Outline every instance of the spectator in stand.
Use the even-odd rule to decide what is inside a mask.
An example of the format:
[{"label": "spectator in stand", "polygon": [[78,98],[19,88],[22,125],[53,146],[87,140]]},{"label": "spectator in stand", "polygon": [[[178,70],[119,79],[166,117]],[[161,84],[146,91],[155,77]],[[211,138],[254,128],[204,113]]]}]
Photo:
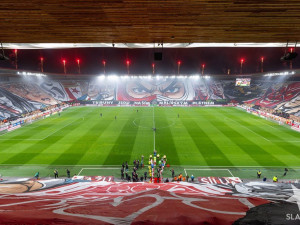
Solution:
[{"label": "spectator in stand", "polygon": [[68,178],[70,178],[70,170],[68,169],[66,170]]}]

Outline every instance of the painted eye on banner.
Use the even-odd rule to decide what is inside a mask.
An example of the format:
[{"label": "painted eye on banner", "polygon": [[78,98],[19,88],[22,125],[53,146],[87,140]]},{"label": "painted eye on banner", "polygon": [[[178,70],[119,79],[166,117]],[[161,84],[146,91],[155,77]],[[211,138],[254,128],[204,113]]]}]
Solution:
[{"label": "painted eye on banner", "polygon": [[135,88],[131,89],[134,90],[132,91],[138,94],[142,94],[147,93],[145,89],[141,88]]},{"label": "painted eye on banner", "polygon": [[180,90],[179,89],[178,87],[173,87],[168,89],[164,92],[167,93],[176,93]]}]

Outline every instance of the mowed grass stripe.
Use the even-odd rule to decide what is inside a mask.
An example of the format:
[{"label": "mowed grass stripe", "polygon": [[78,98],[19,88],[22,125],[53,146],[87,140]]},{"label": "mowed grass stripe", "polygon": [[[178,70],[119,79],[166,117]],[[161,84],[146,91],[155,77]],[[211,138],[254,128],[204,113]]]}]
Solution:
[{"label": "mowed grass stripe", "polygon": [[135,127],[138,130],[133,148],[130,160],[130,163],[134,161],[135,160],[140,160],[141,162],[141,155],[144,155],[144,164],[148,166],[148,161],[149,155],[153,154],[153,148],[154,150],[153,141],[153,128],[152,130],[153,122],[153,113],[151,108],[139,107],[140,108],[135,108],[135,112],[137,109],[140,112],[136,112]]},{"label": "mowed grass stripe", "polygon": [[[0,152],[3,154],[4,153],[9,153],[2,157],[1,158],[2,162],[10,157],[11,157],[12,154],[16,154],[22,152],[24,149],[29,148],[34,145],[40,140],[48,134],[51,134],[52,130],[53,129],[49,129],[47,133],[43,132],[41,132],[39,127],[34,129],[35,133],[38,135],[34,138],[38,140],[29,140],[25,139],[23,142],[22,139],[18,140],[13,139],[9,141],[5,142],[5,144],[0,142],[1,148]],[[75,114],[69,114],[66,116],[62,116],[62,121],[64,121],[60,123],[60,120],[56,120],[56,119],[52,117],[45,119],[49,125],[49,127],[56,127],[55,131],[56,130],[57,130],[69,123],[70,121],[74,121],[73,115],[74,116],[80,114],[79,111],[77,111],[73,113]],[[31,133],[31,129],[29,132],[25,127],[26,132]],[[36,123],[44,122],[45,121],[40,121]],[[23,128],[18,129],[23,131]],[[61,114],[64,115],[66,114]]]},{"label": "mowed grass stripe", "polygon": [[163,108],[157,107],[159,108],[154,108],[155,112],[155,125],[157,128],[155,135],[156,139],[156,145],[155,147],[159,154],[162,155],[166,155],[168,160],[168,164],[178,165],[181,163],[180,162],[178,154],[171,131],[172,128],[167,124],[170,124],[165,122],[169,119],[169,115],[166,115],[166,112],[167,108]]},{"label": "mowed grass stripe", "polygon": [[[35,157],[38,155],[43,154],[43,151],[51,145],[53,145],[65,136],[61,133],[67,134],[79,127],[78,126],[78,122],[79,123],[83,121],[81,115],[83,114],[80,114],[79,119],[77,115],[76,118],[78,119],[73,120],[73,123],[63,125],[63,129],[58,128],[58,132],[57,132],[51,136],[35,143],[22,150],[22,152],[18,153],[14,153],[11,157],[0,163],[7,164],[25,164],[30,161]],[[48,164],[51,163],[46,159],[42,159]]]},{"label": "mowed grass stripe", "polygon": [[[300,133],[293,130],[289,127],[279,125],[276,127],[271,126],[266,122],[270,122],[262,118],[250,114],[249,118],[246,121],[239,111],[239,114],[237,114],[237,117],[246,122],[249,123],[252,121],[254,126],[259,128],[263,134],[265,131],[266,135],[270,135],[270,138],[266,136],[270,141],[281,142],[285,143],[285,142],[295,146],[300,147],[300,138]],[[299,142],[292,142],[294,141],[299,141]]]},{"label": "mowed grass stripe", "polygon": [[[285,164],[268,152],[264,150],[261,146],[260,142],[254,142],[248,137],[250,136],[249,131],[241,132],[241,128],[230,121],[224,119],[225,116],[223,112],[214,109],[212,123],[226,136],[240,148],[243,151],[245,156],[250,156],[258,165],[265,166],[269,166],[276,165],[285,166]],[[241,155],[239,166],[242,165],[253,165]]]},{"label": "mowed grass stripe", "polygon": [[[287,138],[296,137],[292,139],[300,140],[300,133],[291,129],[288,125],[279,125],[278,122],[276,122],[270,119],[265,119],[257,116],[250,113],[247,113],[252,120],[254,120],[264,125],[265,126],[261,126],[266,129],[270,128],[277,132],[274,134],[282,138],[285,137]],[[245,113],[246,113],[245,111],[239,108],[235,107],[236,108],[231,108],[231,112],[234,113],[235,116],[241,116]]]},{"label": "mowed grass stripe", "polygon": [[[51,163],[51,165],[58,165],[62,164],[75,165],[81,160],[84,155],[88,153],[89,149],[93,147],[102,133],[106,131],[107,127],[115,120],[111,119],[104,119],[99,117],[98,111],[94,110],[91,115],[84,121],[79,129],[82,136],[77,140],[73,142],[71,146],[70,146]],[[105,112],[109,114],[111,110]]]},{"label": "mowed grass stripe", "polygon": [[[242,126],[246,127],[253,132],[261,136],[266,138],[269,142],[268,144],[272,146],[272,150],[274,150],[274,146],[278,146],[283,150],[290,153],[299,158],[300,158],[300,154],[295,145],[285,141],[279,137],[278,137],[273,134],[274,132],[267,131],[262,129],[261,127],[256,121],[250,122],[249,121],[245,116],[241,117],[243,116],[236,116],[234,119],[235,122],[240,124]],[[225,114],[229,116],[230,114],[230,112],[225,112],[227,111],[222,110]],[[272,142],[272,140],[280,140],[283,142]]]},{"label": "mowed grass stripe", "polygon": [[[51,117],[35,122],[35,124],[41,124],[42,122],[42,125],[38,127],[32,127],[26,126],[6,134],[0,137],[0,143],[1,147],[0,152],[3,151],[9,151],[12,149],[18,149],[17,145],[21,145],[22,147],[25,143],[27,144],[31,144],[36,142],[39,140],[29,140],[32,139],[41,139],[46,136],[47,133],[50,133],[48,129],[54,128],[58,129],[57,128],[58,125],[62,124],[62,126],[69,121],[72,121],[72,116],[78,113],[78,111],[72,111],[71,113],[65,112],[67,113],[61,113],[64,115],[60,117],[62,118],[57,118],[55,115],[55,118]],[[6,140],[1,140],[1,139],[5,139]],[[55,122],[52,121],[55,120]]]},{"label": "mowed grass stripe", "polygon": [[212,137],[206,134],[205,129],[205,127],[200,126],[193,120],[189,114],[189,109],[183,109],[185,112],[184,117],[181,117],[182,122],[184,125],[186,129],[201,153],[209,166],[234,166],[231,162],[223,153],[214,142]]},{"label": "mowed grass stripe", "polygon": [[116,130],[115,133],[118,137],[115,144],[107,156],[103,164],[106,165],[120,165],[127,160],[130,164],[129,160],[131,159],[131,155],[134,144],[138,130],[134,125],[132,121],[136,118],[136,113],[131,109],[133,108],[127,108],[128,112],[130,112],[130,115],[126,121],[126,123],[122,129],[120,130]]},{"label": "mowed grass stripe", "polygon": [[[211,108],[200,108],[193,111],[193,113],[200,119],[195,121],[200,126],[205,126],[208,133],[213,135],[213,141],[228,159],[235,165],[241,165],[241,158],[243,158],[243,162],[247,162],[247,165],[260,165],[256,158],[251,155],[247,154],[242,147],[238,145],[245,140],[241,140],[240,135],[236,132],[229,126],[224,123],[222,115],[219,115],[215,113],[216,110]],[[212,111],[210,110],[214,110],[214,113]],[[237,141],[237,137],[238,139],[238,144]]]},{"label": "mowed grass stripe", "polygon": [[[165,112],[168,116],[170,127],[171,134],[173,137],[174,144],[176,148],[180,163],[180,165],[186,165],[187,161],[191,165],[196,165],[207,166],[206,162],[202,155],[199,151],[185,127],[180,119],[180,117],[184,116],[184,112],[180,111],[180,107],[171,107],[173,108],[168,107],[170,108],[165,108],[167,112]],[[174,165],[171,163],[170,161],[171,165]],[[179,114],[179,119],[178,117]]]},{"label": "mowed grass stripe", "polygon": [[[110,107],[103,107],[99,108],[97,107],[93,107],[89,115],[85,117],[84,122],[83,120],[79,127],[68,133],[63,136],[65,137],[54,144],[56,145],[51,145],[43,151],[43,154],[38,155],[31,161],[29,163],[35,164],[41,161],[43,161],[43,157],[46,157],[48,162],[49,163],[54,161],[77,140],[81,138],[85,131],[89,130],[95,123],[99,123],[100,128],[102,123],[107,120],[114,120],[114,108]],[[99,148],[94,150],[94,156],[92,159],[81,164],[94,164],[96,160],[97,154],[103,150]],[[73,152],[74,154],[79,151],[85,150],[78,146],[74,146]],[[61,165],[66,165],[69,159],[66,156],[65,161],[66,162]],[[92,145],[98,140],[94,139],[95,140],[90,140]],[[103,114],[103,118],[100,117],[100,112],[104,113]],[[85,158],[86,154],[84,154],[82,159]],[[91,149],[88,150],[91,152]],[[99,164],[99,161],[96,163]],[[105,142],[107,141],[109,140],[105,140]],[[109,132],[104,132],[107,133]]]}]

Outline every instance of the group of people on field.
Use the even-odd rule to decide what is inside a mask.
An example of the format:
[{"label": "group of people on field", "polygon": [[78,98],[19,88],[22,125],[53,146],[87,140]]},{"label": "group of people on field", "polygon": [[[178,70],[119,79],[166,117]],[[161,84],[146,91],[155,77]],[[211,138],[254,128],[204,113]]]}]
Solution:
[{"label": "group of people on field", "polygon": [[[259,169],[257,172],[257,178],[259,178],[260,179],[262,175],[262,173]],[[273,182],[278,182],[278,176],[273,176]],[[287,175],[288,169],[286,168],[285,167],[283,177],[285,177]],[[263,181],[267,181],[267,178],[265,177],[264,176]]]},{"label": "group of people on field", "polygon": [[[59,174],[57,169],[54,169],[53,174],[54,172],[54,177],[55,179],[59,177],[58,176]],[[39,171],[35,173],[34,178],[38,180],[40,177],[40,175]],[[66,169],[67,177],[70,178],[70,170],[68,169]]]}]

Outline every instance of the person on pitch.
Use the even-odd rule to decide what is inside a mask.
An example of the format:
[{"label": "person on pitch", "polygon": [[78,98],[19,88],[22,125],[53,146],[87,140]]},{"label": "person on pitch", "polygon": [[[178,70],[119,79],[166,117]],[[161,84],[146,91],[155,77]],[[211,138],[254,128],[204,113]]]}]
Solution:
[{"label": "person on pitch", "polygon": [[257,172],[257,178],[260,178],[262,173],[259,169]]},{"label": "person on pitch", "polygon": [[34,177],[37,179],[39,179],[39,172],[37,172]]},{"label": "person on pitch", "polygon": [[172,176],[173,179],[175,175],[175,173],[174,169],[171,170]]},{"label": "person on pitch", "polygon": [[58,170],[56,169],[55,168],[54,173],[55,179],[58,178]]},{"label": "person on pitch", "polygon": [[286,168],[283,170],[285,171],[283,176],[286,176],[288,171],[288,169]]},{"label": "person on pitch", "polygon": [[141,158],[141,163],[140,165],[143,169],[144,163],[144,155],[142,155]]},{"label": "person on pitch", "polygon": [[194,175],[192,173],[191,177],[191,181],[194,182]]}]

